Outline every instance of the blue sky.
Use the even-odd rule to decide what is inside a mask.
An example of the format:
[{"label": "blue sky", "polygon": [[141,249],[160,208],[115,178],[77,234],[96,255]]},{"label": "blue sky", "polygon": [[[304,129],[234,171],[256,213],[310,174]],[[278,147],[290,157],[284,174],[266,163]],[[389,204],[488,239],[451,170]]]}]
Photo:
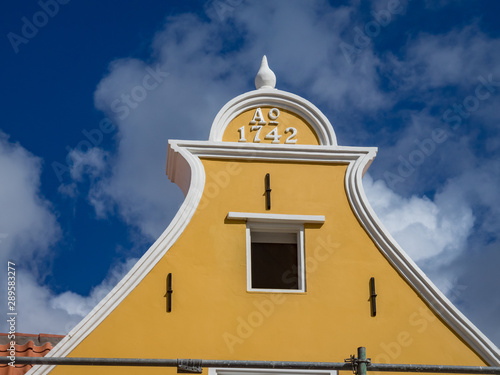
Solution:
[{"label": "blue sky", "polygon": [[500,143],[498,106],[500,102],[500,3],[489,1],[248,1],[238,0],[190,1],[109,1],[44,0],[6,3],[1,14],[2,118],[0,125],[0,262],[15,261],[18,271],[19,332],[67,333],[110,290],[167,226],[183,200],[180,189],[168,181],[165,172],[167,139],[207,140],[213,118],[227,101],[250,89],[264,53],[277,76],[277,88],[303,96],[318,106],[332,122],[341,146],[379,146],[379,153],[364,180],[367,194],[377,214],[402,246],[462,312],[494,342],[500,344],[500,272],[500,206],[497,195],[500,184]]}]

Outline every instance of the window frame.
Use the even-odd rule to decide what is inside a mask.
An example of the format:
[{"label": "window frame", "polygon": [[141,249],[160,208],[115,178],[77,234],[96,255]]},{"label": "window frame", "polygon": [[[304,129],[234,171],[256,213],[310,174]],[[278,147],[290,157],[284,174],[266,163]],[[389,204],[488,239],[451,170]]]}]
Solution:
[{"label": "window frame", "polygon": [[[283,293],[302,293],[306,292],[305,265],[304,224],[268,223],[247,221],[246,230],[246,252],[247,274],[247,291],[252,292]],[[252,288],[252,231],[260,233],[295,233],[296,235],[297,252],[298,284],[298,289],[282,289],[260,288]]]},{"label": "window frame", "polygon": [[[246,221],[246,245],[247,279],[247,292],[272,293],[306,293],[305,253],[305,224],[316,224],[321,226],[325,221],[325,215],[305,215],[283,214],[257,213],[241,212],[228,212],[226,219],[230,221]],[[299,289],[274,289],[252,288],[251,279],[251,232],[252,228],[258,232],[265,232],[280,231],[283,233],[297,232],[297,249],[299,253]]]}]

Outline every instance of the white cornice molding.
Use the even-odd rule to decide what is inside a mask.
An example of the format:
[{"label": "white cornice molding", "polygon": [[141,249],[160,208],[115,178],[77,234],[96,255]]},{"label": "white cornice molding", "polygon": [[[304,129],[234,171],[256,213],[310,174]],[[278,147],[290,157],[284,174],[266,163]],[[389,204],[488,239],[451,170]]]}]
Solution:
[{"label": "white cornice molding", "polygon": [[321,145],[328,146],[337,146],[337,141],[336,136],[332,125],[319,109],[307,100],[296,95],[288,92],[270,88],[261,88],[261,89],[248,92],[238,96],[227,103],[219,112],[214,119],[209,137],[209,141],[217,142],[222,140],[224,132],[229,123],[238,115],[247,110],[258,107],[266,106],[270,106],[288,110],[300,116],[308,123],[312,126],[318,137]]},{"label": "white cornice molding", "polygon": [[[334,163],[347,164],[359,158],[364,155],[370,155],[369,160],[373,160],[377,152],[377,147],[357,147],[335,146],[297,145],[275,144],[277,145],[256,143],[220,142],[169,140],[169,148],[176,149],[184,149],[192,154],[202,158],[211,158],[254,161],[271,161],[280,162],[299,161],[315,163]],[[177,163],[170,163],[168,173],[175,175],[181,173],[174,168]]]}]

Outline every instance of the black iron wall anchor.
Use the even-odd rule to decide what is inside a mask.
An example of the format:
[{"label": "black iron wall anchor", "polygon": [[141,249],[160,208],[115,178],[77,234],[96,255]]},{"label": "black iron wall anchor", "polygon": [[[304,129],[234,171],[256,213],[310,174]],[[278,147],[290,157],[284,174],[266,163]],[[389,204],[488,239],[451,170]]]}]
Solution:
[{"label": "black iron wall anchor", "polygon": [[375,291],[375,281],[374,277],[371,277],[370,282],[370,296],[371,312],[371,316],[374,317],[375,317],[377,312],[376,303],[376,299],[377,295]]},{"label": "black iron wall anchor", "polygon": [[164,297],[166,297],[166,310],[169,314],[171,312],[172,308],[172,292],[173,294],[172,285],[172,275],[170,272],[167,276],[166,281],[166,293]]},{"label": "black iron wall anchor", "polygon": [[271,196],[270,179],[270,175],[268,172],[265,177],[265,187],[266,205],[266,210],[270,210],[271,208]]}]

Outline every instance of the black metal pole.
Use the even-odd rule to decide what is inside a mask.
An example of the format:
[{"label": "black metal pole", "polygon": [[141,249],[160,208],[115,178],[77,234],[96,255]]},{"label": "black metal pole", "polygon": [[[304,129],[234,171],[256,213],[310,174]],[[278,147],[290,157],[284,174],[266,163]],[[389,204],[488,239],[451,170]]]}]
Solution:
[{"label": "black metal pole", "polygon": [[[349,363],[309,362],[264,361],[223,360],[175,359],[159,359],[137,358],[106,358],[50,357],[15,357],[15,364],[52,365],[93,366],[141,366],[164,367],[193,367],[244,368],[301,369],[330,369],[351,371],[353,366]],[[7,357],[0,357],[0,364],[6,364],[12,361]]]},{"label": "black metal pole", "polygon": [[467,374],[500,374],[500,367],[476,366],[457,366],[435,365],[404,364],[370,364],[367,369],[370,371],[393,372],[410,372],[433,373],[444,373]]},{"label": "black metal pole", "polygon": [[[201,367],[230,368],[255,368],[278,369],[308,369],[325,370],[352,371],[352,363],[319,362],[262,361],[222,360],[165,359],[131,358],[82,358],[60,357],[15,357],[15,364],[50,365],[93,366],[139,366],[162,367],[172,367],[189,366],[195,363]],[[367,371],[396,372],[452,373],[459,374],[496,374],[500,375],[500,367],[474,366],[419,365],[409,364],[365,364]],[[10,357],[0,357],[0,364],[7,364],[11,361]]]}]

